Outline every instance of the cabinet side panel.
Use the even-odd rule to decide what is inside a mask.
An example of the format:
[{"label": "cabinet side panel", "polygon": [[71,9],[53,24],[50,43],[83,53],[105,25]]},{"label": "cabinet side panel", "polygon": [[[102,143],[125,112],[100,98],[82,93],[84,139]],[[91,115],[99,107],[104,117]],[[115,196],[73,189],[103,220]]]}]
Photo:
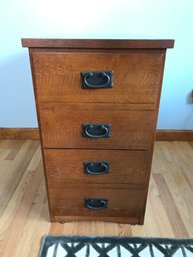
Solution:
[{"label": "cabinet side panel", "polygon": [[[43,150],[43,141],[42,136],[41,125],[40,120],[39,107],[37,99],[37,94],[35,80],[35,73],[34,69],[33,54],[33,49],[29,48],[29,53],[31,69],[33,85],[34,94],[35,98],[36,111],[37,115],[38,125],[40,134],[40,138],[42,157],[43,164],[44,170],[44,174],[46,187],[46,191],[48,192],[48,186],[46,173],[44,153]],[[53,220],[53,217],[51,213],[50,200],[49,196],[47,193],[48,200],[48,205],[49,209],[50,219]]]}]

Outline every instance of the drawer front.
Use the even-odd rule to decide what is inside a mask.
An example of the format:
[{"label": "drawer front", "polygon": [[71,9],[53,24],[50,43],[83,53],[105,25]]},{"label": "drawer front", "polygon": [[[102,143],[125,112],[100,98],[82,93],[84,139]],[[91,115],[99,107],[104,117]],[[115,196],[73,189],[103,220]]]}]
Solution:
[{"label": "drawer front", "polygon": [[120,108],[111,105],[83,104],[73,104],[51,103],[43,103],[39,105],[40,121],[44,148],[80,148],[103,149],[151,149],[153,145],[156,123],[157,112],[153,111],[130,110],[124,109],[124,105]]},{"label": "drawer front", "polygon": [[44,154],[46,171],[47,181],[49,187],[56,187],[57,185],[62,183],[65,187],[65,182],[84,183],[113,183],[115,184],[122,183],[142,185],[145,185],[149,176],[151,162],[151,158],[152,154],[148,151],[144,151],[106,150],[74,150],[70,149],[66,150],[44,149]]},{"label": "drawer front", "polygon": [[[156,103],[158,99],[161,86],[162,74],[164,63],[165,53],[160,53],[160,50],[149,51],[138,51],[136,50],[125,53],[121,52],[107,53],[85,53],[81,52],[77,53],[57,52],[33,52],[32,56],[33,60],[37,98],[40,101],[52,101],[93,103],[94,102],[118,102],[141,103]],[[112,80],[114,87],[110,88],[84,89],[82,86],[84,79],[82,79],[81,72],[88,71],[109,71],[113,71]],[[99,83],[100,86],[106,84],[108,77],[104,75],[104,82]]]},{"label": "drawer front", "polygon": [[61,216],[65,215],[70,216],[127,216],[132,216],[134,217],[143,215],[145,204],[145,191],[136,189],[128,189],[104,188],[99,188],[95,187],[91,188],[80,187],[77,183],[77,187],[71,188],[63,187],[65,188],[49,188],[49,192],[50,204],[52,215],[57,216]]}]

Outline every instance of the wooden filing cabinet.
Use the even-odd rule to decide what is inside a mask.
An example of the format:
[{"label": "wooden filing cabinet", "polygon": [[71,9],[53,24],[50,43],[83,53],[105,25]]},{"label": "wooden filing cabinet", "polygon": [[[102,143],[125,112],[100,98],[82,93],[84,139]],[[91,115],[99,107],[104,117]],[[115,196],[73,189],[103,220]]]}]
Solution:
[{"label": "wooden filing cabinet", "polygon": [[147,197],[156,127],[163,74],[166,49],[174,46],[174,40],[109,40],[31,39],[22,39],[23,46],[29,48],[38,119],[41,137],[41,141],[51,221],[64,221],[97,220],[136,224],[143,224]]}]

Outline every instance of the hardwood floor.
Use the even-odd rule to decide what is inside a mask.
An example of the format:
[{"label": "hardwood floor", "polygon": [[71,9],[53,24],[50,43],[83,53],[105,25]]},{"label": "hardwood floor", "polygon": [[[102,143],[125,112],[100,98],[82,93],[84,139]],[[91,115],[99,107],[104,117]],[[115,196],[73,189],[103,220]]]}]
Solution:
[{"label": "hardwood floor", "polygon": [[39,249],[41,237],[46,234],[81,235],[81,234],[142,236],[171,237],[193,237],[193,143],[183,142],[156,142],[154,150],[154,154],[148,200],[144,226],[133,226],[121,224],[98,222],[78,222],[62,224],[51,224],[49,221],[48,211],[44,180],[40,145],[39,141],[33,140],[0,140],[0,256],[5,257],[37,257]]}]

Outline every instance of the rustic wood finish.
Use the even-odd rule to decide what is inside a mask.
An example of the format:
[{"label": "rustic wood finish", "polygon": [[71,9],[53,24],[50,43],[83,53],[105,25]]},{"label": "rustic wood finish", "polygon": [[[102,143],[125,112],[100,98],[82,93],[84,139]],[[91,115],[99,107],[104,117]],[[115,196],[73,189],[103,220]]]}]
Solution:
[{"label": "rustic wood finish", "polygon": [[[147,51],[146,53],[142,52],[131,52],[125,53],[62,53],[58,54],[57,52],[34,52],[32,56],[35,70],[35,79],[37,91],[37,97],[38,101],[52,101],[94,103],[92,102],[101,103],[116,102],[143,103],[156,103],[159,95],[160,85],[162,78],[160,71],[162,69],[165,58],[165,53]],[[113,70],[113,88],[91,90],[82,88],[82,83],[80,73],[82,71],[96,71],[99,70]]]},{"label": "rustic wood finish", "polygon": [[[144,187],[148,176],[149,168],[151,161],[151,153],[147,151],[142,151],[104,150],[96,151],[98,150],[70,150],[44,149],[45,162],[46,170],[47,170],[46,174],[48,178],[48,183],[50,187],[57,187],[58,184],[63,184],[64,187],[66,182],[76,183],[102,183],[114,183],[143,185]],[[110,169],[109,174],[94,175],[84,174],[84,162],[96,162],[99,161],[106,161],[110,162]]]},{"label": "rustic wood finish", "polygon": [[[108,105],[100,106],[99,109],[97,104],[91,104],[87,105],[81,104],[70,104],[42,103],[39,105],[40,115],[40,119],[43,141],[43,147],[48,148],[80,148],[103,149],[151,149],[154,139],[155,121],[158,112],[150,111],[132,111],[121,109],[114,109]],[[110,133],[111,134],[110,138],[93,138],[83,137],[83,124],[111,124]]]},{"label": "rustic wood finish", "polygon": [[[52,221],[94,220],[100,220],[143,224],[149,183],[152,156],[163,73],[166,48],[173,47],[173,40],[79,40],[24,40],[22,45],[30,47],[30,56],[38,117],[40,127],[49,204],[50,216]],[[79,163],[82,158],[95,156],[96,160],[101,158],[103,152],[110,158],[113,165],[112,176],[108,179],[97,178],[88,180],[80,174]],[[113,70],[113,88],[105,89],[86,90],[81,88],[81,71],[100,71],[102,70]],[[97,139],[83,137],[83,124],[111,124],[110,137]],[[109,202],[109,208],[98,211],[84,208],[84,198],[107,198]],[[70,169],[72,160],[76,165]],[[129,167],[129,161],[133,162]]]}]

